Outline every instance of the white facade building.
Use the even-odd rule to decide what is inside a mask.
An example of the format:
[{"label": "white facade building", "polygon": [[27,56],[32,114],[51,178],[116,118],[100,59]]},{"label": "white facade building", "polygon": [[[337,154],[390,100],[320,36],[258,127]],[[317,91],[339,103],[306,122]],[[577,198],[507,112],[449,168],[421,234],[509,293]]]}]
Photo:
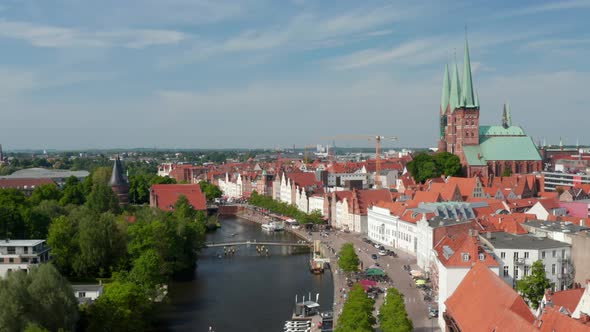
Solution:
[{"label": "white facade building", "polygon": [[397,216],[391,215],[389,209],[375,206],[368,209],[368,238],[383,245],[402,250],[411,254],[416,255],[417,249],[417,226],[415,223],[404,221]]},{"label": "white facade building", "polygon": [[50,248],[46,244],[45,240],[7,240],[0,240],[0,277],[5,277],[7,273],[14,271],[24,270],[28,272],[32,266],[37,266],[42,263],[45,263],[49,261],[49,254]]},{"label": "white facade building", "polygon": [[319,210],[325,218],[326,216],[324,209],[324,196],[322,195],[314,195],[310,197],[309,197],[308,201],[309,207],[309,211],[310,213],[315,210]]},{"label": "white facade building", "polygon": [[516,286],[516,281],[521,279],[531,273],[531,267],[534,262],[538,260],[542,261],[546,272],[546,276],[554,285],[554,291],[568,289],[573,281],[573,267],[571,261],[571,245],[558,241],[543,237],[537,237],[529,234],[523,235],[515,235],[503,232],[495,232],[480,235],[480,240],[484,243],[487,250],[494,253],[496,259],[500,264],[500,275],[509,285]]}]

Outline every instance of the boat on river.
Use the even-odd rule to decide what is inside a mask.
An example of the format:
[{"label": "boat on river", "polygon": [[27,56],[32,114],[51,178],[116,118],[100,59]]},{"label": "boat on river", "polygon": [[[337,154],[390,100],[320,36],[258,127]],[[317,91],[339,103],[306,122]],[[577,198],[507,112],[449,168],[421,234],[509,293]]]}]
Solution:
[{"label": "boat on river", "polygon": [[284,230],[284,225],[282,222],[278,222],[274,221],[275,222],[265,223],[267,224],[262,224],[261,227],[263,230],[271,232],[282,231]]}]

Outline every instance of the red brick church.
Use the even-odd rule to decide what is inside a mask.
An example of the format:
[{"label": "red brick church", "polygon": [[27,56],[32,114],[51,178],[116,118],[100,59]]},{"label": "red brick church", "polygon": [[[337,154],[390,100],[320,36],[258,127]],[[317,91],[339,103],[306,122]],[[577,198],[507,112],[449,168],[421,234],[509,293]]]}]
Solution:
[{"label": "red brick church", "polygon": [[458,66],[454,64],[449,76],[448,64],[445,68],[440,109],[440,137],[438,147],[440,151],[447,151],[456,155],[460,158],[463,168],[464,174],[468,177],[478,176],[486,178],[503,175],[505,169],[509,169],[511,174],[517,174],[528,173],[542,170],[542,159],[533,141],[520,126],[512,125],[509,105],[504,105],[501,125],[497,126],[479,125],[480,107],[478,95],[474,93],[467,38],[465,42],[463,73],[460,81]]}]

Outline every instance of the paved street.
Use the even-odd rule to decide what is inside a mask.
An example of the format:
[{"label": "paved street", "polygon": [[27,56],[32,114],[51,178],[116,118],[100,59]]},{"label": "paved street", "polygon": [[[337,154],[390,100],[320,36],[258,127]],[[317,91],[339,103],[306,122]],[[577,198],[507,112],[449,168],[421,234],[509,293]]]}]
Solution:
[{"label": "paved street", "polygon": [[[415,258],[401,251],[396,251],[398,257],[386,256],[379,256],[378,261],[382,268],[393,281],[393,286],[405,295],[406,309],[413,323],[415,331],[440,331],[436,323],[436,319],[428,319],[427,304],[424,302],[422,293],[414,286],[414,281],[411,277],[403,268],[403,264],[411,264],[413,269],[417,268]],[[375,260],[371,259],[371,254],[379,252],[376,248],[362,241],[360,235],[357,235],[334,231],[329,233],[328,238],[320,237],[318,232],[312,233],[313,240],[319,239],[323,242],[332,247],[338,251],[342,245],[347,242],[353,243],[362,262],[364,267],[366,268],[374,264]],[[336,313],[340,311],[342,301],[338,301],[339,292],[335,292],[336,305],[334,311]],[[382,295],[375,304],[378,309],[382,302]],[[332,265],[335,271],[337,268],[337,264],[335,260]],[[334,278],[337,280],[342,278]]]}]

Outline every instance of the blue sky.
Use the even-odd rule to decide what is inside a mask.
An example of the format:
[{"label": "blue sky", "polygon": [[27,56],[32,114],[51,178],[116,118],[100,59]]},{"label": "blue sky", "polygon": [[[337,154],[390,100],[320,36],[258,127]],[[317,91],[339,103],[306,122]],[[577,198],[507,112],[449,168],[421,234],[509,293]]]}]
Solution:
[{"label": "blue sky", "polygon": [[[562,135],[566,143],[589,143],[590,68],[590,1],[570,0],[555,2],[527,1],[368,1],[254,0],[250,1],[200,0],[105,0],[101,1],[43,0],[2,0],[0,8],[0,141],[7,149],[42,148],[176,147],[180,148],[269,147],[327,143],[325,136],[352,134],[398,135],[401,139],[394,146],[436,146],[443,65],[457,59],[462,69],[464,34],[467,25],[475,87],[480,95],[482,124],[499,124],[503,102],[511,102],[513,120],[535,138],[546,137],[548,143],[556,143]],[[366,141],[337,141],[337,145],[368,146]]]}]

